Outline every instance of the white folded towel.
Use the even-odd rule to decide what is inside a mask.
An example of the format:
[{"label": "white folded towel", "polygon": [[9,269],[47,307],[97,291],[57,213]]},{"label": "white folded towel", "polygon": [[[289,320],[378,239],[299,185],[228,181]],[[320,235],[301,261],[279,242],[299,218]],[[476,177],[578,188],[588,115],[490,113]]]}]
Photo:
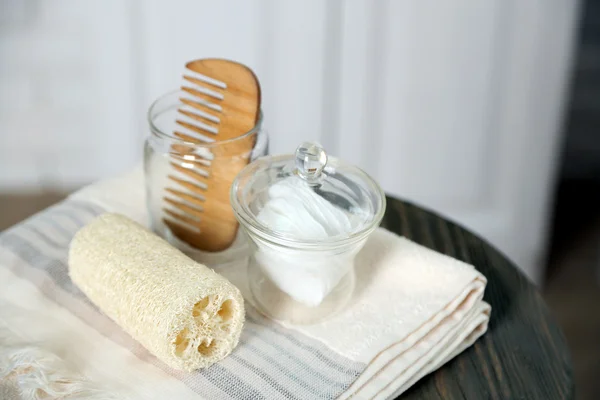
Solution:
[{"label": "white folded towel", "polygon": [[[73,345],[55,350],[66,361],[77,364],[95,384],[131,398],[234,398],[290,398],[307,399],[322,398],[385,399],[402,393],[422,377],[438,368],[468,347],[486,331],[491,307],[482,300],[487,279],[470,265],[435,252],[383,229],[377,229],[357,258],[356,289],[351,303],[339,314],[317,325],[291,326],[264,319],[248,304],[246,322],[239,345],[231,355],[206,370],[187,373],[172,370],[150,355],[118,327],[87,303],[84,296],[76,292],[64,294],[67,278],[55,270],[50,273],[53,283],[39,284],[42,256],[31,249],[35,243],[35,231],[44,234],[44,223],[35,219],[28,223],[36,229],[15,228],[20,238],[30,238],[28,253],[21,254],[18,262],[3,250],[18,254],[22,241],[10,242],[10,233],[0,237],[0,293],[10,302],[33,309],[44,315],[44,329],[35,329],[40,320],[17,312],[20,318],[5,323],[47,350],[52,351],[52,338],[73,339]],[[95,214],[108,211],[119,212],[146,224],[142,172],[138,170],[124,177],[93,185],[75,194],[57,211],[48,210],[36,219],[50,213],[75,214],[77,207],[88,207]],[[248,300],[244,262],[217,271],[236,285]],[[48,216],[61,227],[46,227],[57,231],[77,230],[76,216],[61,224],[61,216]],[[41,289],[54,302],[43,301],[31,293]],[[47,249],[47,257],[64,257],[59,249]],[[39,242],[39,252],[43,253],[48,244]],[[93,331],[102,332],[103,340],[96,336]],[[47,262],[48,268],[56,268],[56,263]],[[87,338],[77,346],[79,336]],[[49,323],[48,318],[56,320],[56,326]],[[26,259],[33,252],[36,258]]]},{"label": "white folded towel", "polygon": [[[351,304],[339,314],[316,325],[298,326],[282,323],[287,328],[316,339],[341,355],[366,364],[366,368],[340,398],[346,398],[352,395],[362,398],[384,398],[401,393],[425,375],[435,370],[468,347],[487,330],[491,307],[482,300],[487,279],[470,265],[431,250],[383,229],[377,229],[356,259],[356,288]],[[245,269],[241,265],[239,268],[219,271],[241,290],[247,300],[252,300],[246,284]]]}]

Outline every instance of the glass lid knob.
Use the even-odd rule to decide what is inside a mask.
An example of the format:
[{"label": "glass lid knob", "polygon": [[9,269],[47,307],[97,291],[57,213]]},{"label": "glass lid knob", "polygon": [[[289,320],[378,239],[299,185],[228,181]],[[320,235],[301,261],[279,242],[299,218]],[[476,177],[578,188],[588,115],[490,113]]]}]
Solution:
[{"label": "glass lid knob", "polygon": [[311,142],[305,142],[298,146],[295,153],[295,162],[297,174],[303,179],[310,183],[317,183],[321,179],[321,174],[327,163],[327,155],[324,149],[319,144]]}]

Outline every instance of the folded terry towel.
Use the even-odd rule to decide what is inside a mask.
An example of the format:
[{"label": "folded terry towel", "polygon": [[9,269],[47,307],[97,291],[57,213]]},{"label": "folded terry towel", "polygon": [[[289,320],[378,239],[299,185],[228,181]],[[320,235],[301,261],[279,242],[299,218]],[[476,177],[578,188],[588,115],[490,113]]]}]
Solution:
[{"label": "folded terry towel", "polygon": [[[189,373],[173,370],[152,356],[113,322],[96,309],[68,278],[66,260],[69,241],[76,231],[95,216],[107,211],[122,213],[139,222],[146,223],[142,170],[137,170],[127,176],[98,183],[82,190],[66,200],[0,235],[0,334],[6,326],[10,343],[19,343],[0,353],[0,383],[9,373],[5,366],[31,374],[33,362],[17,349],[32,348],[57,355],[65,362],[63,367],[82,374],[73,390],[83,390],[87,385],[127,398],[206,398],[323,399],[328,398],[385,399],[400,394],[425,375],[435,370],[469,346],[486,331],[491,307],[482,300],[486,279],[470,265],[437,253],[383,229],[377,229],[357,258],[357,286],[351,303],[343,312],[319,324],[306,326],[289,326],[263,318],[247,303],[247,314],[239,345],[230,356],[206,369]],[[219,272],[236,285],[248,300],[244,263],[222,267]],[[45,381],[46,388],[60,383]],[[35,379],[28,379],[29,385],[35,385]]]}]

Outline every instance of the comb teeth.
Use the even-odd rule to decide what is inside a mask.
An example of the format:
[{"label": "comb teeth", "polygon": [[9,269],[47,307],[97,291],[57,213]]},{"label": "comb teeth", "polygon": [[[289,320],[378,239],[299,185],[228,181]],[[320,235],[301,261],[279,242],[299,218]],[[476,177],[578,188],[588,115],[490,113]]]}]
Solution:
[{"label": "comb teeth", "polygon": [[225,90],[219,87],[213,86],[208,86],[207,88],[207,83],[201,79],[188,75],[183,75],[183,79],[193,84],[192,88],[196,89],[195,90],[208,96],[211,98],[210,102],[220,101],[224,99],[224,94]]},{"label": "comb teeth", "polygon": [[[183,105],[177,110],[181,117],[175,121],[183,128],[181,132],[174,132],[175,136],[195,144],[210,143],[215,141],[214,136],[218,134],[221,121],[220,115],[224,108],[219,104],[224,98],[224,90],[228,87],[225,83],[201,74],[188,70],[183,78],[188,82],[188,86],[183,86],[182,90],[191,96],[179,98]],[[168,218],[173,222],[177,222],[182,227],[197,227],[191,220],[200,220],[203,208],[201,204],[205,201],[205,197],[198,193],[206,191],[208,184],[208,172],[204,169],[198,167],[210,167],[214,155],[207,149],[198,148],[193,150],[184,148],[178,155],[178,162],[172,162],[171,165],[180,177],[170,176],[171,179],[181,186],[181,190],[167,188],[168,197],[164,197],[168,212]]]},{"label": "comb teeth", "polygon": [[208,145],[218,140],[228,140],[233,139],[251,130],[257,120],[260,101],[260,88],[255,76],[249,68],[238,63],[217,59],[204,59],[187,62],[181,87],[180,104],[177,111],[176,126],[172,136],[184,141],[172,145],[169,152],[170,170],[168,177],[172,184],[165,187],[162,196],[163,221],[174,236],[201,250],[220,251],[230,246],[236,236],[238,224],[228,204],[229,186],[234,177],[248,161],[254,144],[253,137],[214,148]]},{"label": "comb teeth", "polygon": [[169,197],[164,197],[164,201],[169,204],[182,211],[186,214],[200,219],[201,217],[202,208],[198,206],[186,202],[173,199]]},{"label": "comb teeth", "polygon": [[182,222],[179,219],[173,218],[169,216],[165,216],[163,219],[164,222],[175,235],[179,237],[184,237],[190,233],[194,234],[198,234],[201,232],[200,228],[194,225],[189,224]]},{"label": "comb teeth", "polygon": [[215,141],[214,137],[210,137],[217,134],[219,132],[214,128],[209,126],[184,117],[175,121],[182,128],[182,132],[189,136],[195,137],[199,140],[204,142],[211,143]]},{"label": "comb teeth", "polygon": [[[222,106],[218,104],[212,103],[203,99],[197,97],[193,100],[181,96],[180,101],[186,105],[199,111],[205,112],[212,116],[214,115],[210,113],[212,111],[220,113],[222,112]],[[218,119],[220,121],[219,117],[213,117]]]},{"label": "comb teeth", "polygon": [[171,165],[176,171],[188,178],[192,180],[192,182],[199,183],[207,187],[208,181],[208,174],[203,170],[198,168],[194,168],[194,165],[191,163],[188,165],[184,162],[180,164],[177,164],[172,161]]},{"label": "comb teeth", "polygon": [[197,226],[200,220],[199,218],[194,218],[180,212],[176,212],[168,208],[164,209],[165,215],[164,222],[171,223],[175,223],[181,228],[189,230],[198,233],[200,232],[200,228]]},{"label": "comb teeth", "polygon": [[218,119],[215,123],[214,117],[188,110],[183,107],[181,107],[178,111],[181,115],[182,120],[189,124],[195,124],[199,128],[214,134],[218,134],[218,125],[220,121]]},{"label": "comb teeth", "polygon": [[188,66],[187,68],[186,75],[184,75],[184,79],[186,76],[196,80],[207,84],[219,89],[227,89],[227,85],[226,83],[203,74],[199,73]]},{"label": "comb teeth", "polygon": [[188,136],[193,137],[205,142],[211,142],[215,139],[210,137],[219,133],[219,124],[222,122],[218,115],[222,113],[223,109],[219,103],[224,99],[224,90],[228,87],[225,83],[195,72],[189,70],[184,79],[192,85],[182,87],[183,91],[192,96],[192,98],[183,97],[180,99],[183,104],[179,109],[180,119],[175,120],[177,124],[184,128],[184,134]]},{"label": "comb teeth", "polygon": [[220,124],[220,118],[204,110],[185,104],[180,107],[178,111],[182,114],[186,115],[201,122],[206,123],[210,125]]},{"label": "comb teeth", "polygon": [[[165,213],[164,217],[164,221],[171,229],[175,228],[180,233],[186,230],[189,232],[200,233],[200,229],[197,225],[201,220],[201,214],[203,211],[203,204],[207,199],[198,192],[203,192],[207,189],[201,186],[191,179],[188,175],[180,178],[169,174],[169,178],[180,186],[182,190],[170,188],[165,188],[166,196],[163,197],[164,205],[163,209]],[[181,170],[178,169],[178,175],[181,175]]]},{"label": "comb teeth", "polygon": [[180,186],[185,188],[191,191],[196,194],[206,190],[205,186],[198,185],[197,183],[191,182],[185,179],[180,178],[173,175],[169,175],[168,177],[172,180],[180,185]]},{"label": "comb teeth", "polygon": [[170,188],[166,188],[167,192],[188,202],[196,205],[202,209],[201,205],[206,199],[205,197],[195,192],[191,193],[185,192],[178,190]]}]

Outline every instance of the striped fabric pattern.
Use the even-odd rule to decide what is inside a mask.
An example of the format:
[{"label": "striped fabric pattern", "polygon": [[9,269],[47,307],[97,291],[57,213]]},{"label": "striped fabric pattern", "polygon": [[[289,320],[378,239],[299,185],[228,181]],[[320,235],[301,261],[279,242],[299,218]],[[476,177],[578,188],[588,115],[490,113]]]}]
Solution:
[{"label": "striped fabric pattern", "polygon": [[12,253],[19,262],[4,263],[0,258],[0,268],[9,268],[16,274],[25,269],[34,269],[42,274],[43,280],[34,282],[39,290],[50,300],[61,306],[118,345],[128,350],[138,358],[155,366],[170,376],[182,382],[201,398],[210,399],[232,398],[240,399],[335,399],[346,390],[366,368],[365,364],[348,359],[330,349],[321,343],[300,333],[284,329],[276,323],[264,318],[247,304],[247,319],[239,345],[229,357],[205,370],[189,373],[173,370],[156,359],[95,307],[87,299],[69,279],[67,261],[69,244],[76,231],[105,210],[98,205],[74,199],[68,199],[0,234],[0,247]]}]

